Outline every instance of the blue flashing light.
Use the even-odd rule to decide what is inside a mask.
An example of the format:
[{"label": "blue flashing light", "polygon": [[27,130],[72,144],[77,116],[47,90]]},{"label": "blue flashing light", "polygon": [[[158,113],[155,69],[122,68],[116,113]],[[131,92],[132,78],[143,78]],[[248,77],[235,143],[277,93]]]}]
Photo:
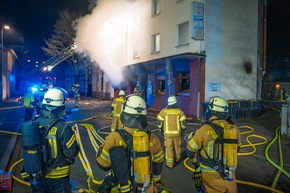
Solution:
[{"label": "blue flashing light", "polygon": [[32,93],[34,93],[38,91],[39,90],[35,87],[31,87]]}]

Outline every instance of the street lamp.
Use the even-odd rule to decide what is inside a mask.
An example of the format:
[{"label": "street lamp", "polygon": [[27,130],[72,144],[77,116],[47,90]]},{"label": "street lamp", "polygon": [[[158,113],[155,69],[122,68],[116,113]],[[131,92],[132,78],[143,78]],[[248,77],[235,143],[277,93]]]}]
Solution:
[{"label": "street lamp", "polygon": [[1,62],[0,77],[0,101],[2,104],[3,96],[3,52],[4,46],[3,47],[4,38],[3,40],[4,29],[9,29],[10,27],[6,25],[2,25],[1,28]]}]

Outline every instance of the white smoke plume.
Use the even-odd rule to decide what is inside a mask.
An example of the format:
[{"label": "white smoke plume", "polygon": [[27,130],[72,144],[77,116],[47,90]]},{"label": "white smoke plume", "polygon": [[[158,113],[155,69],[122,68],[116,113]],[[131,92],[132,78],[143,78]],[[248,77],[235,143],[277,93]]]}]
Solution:
[{"label": "white smoke plume", "polygon": [[113,0],[107,1],[103,1],[106,4],[105,8],[102,4],[102,0],[98,2],[97,6],[92,10],[92,13],[81,18],[77,21],[76,30],[77,33],[75,41],[78,46],[76,51],[80,53],[85,53],[90,59],[92,63],[97,63],[100,67],[110,79],[112,85],[118,85],[123,81],[122,68],[125,64],[125,57],[124,50],[125,43],[124,30],[126,30],[126,24],[128,16],[128,13],[126,13],[126,7],[128,7],[129,1],[125,0]]}]

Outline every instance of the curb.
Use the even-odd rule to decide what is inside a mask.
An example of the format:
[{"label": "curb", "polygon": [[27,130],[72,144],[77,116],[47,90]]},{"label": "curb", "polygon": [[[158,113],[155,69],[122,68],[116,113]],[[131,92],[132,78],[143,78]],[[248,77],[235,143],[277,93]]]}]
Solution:
[{"label": "curb", "polygon": [[[9,168],[8,168],[10,161],[11,158],[13,154],[16,143],[18,139],[18,135],[13,135],[11,138],[6,150],[5,151],[2,158],[1,159],[0,164],[0,168],[4,170],[8,171]],[[15,132],[19,132],[20,131],[21,123],[19,123]]]}]

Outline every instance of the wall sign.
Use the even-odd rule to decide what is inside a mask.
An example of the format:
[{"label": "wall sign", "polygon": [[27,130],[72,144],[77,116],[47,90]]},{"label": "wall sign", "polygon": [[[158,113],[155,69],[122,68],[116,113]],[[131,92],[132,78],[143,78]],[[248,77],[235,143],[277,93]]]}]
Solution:
[{"label": "wall sign", "polygon": [[192,38],[196,40],[203,40],[204,38],[204,3],[200,2],[197,2],[196,1],[192,2],[192,37]]}]

